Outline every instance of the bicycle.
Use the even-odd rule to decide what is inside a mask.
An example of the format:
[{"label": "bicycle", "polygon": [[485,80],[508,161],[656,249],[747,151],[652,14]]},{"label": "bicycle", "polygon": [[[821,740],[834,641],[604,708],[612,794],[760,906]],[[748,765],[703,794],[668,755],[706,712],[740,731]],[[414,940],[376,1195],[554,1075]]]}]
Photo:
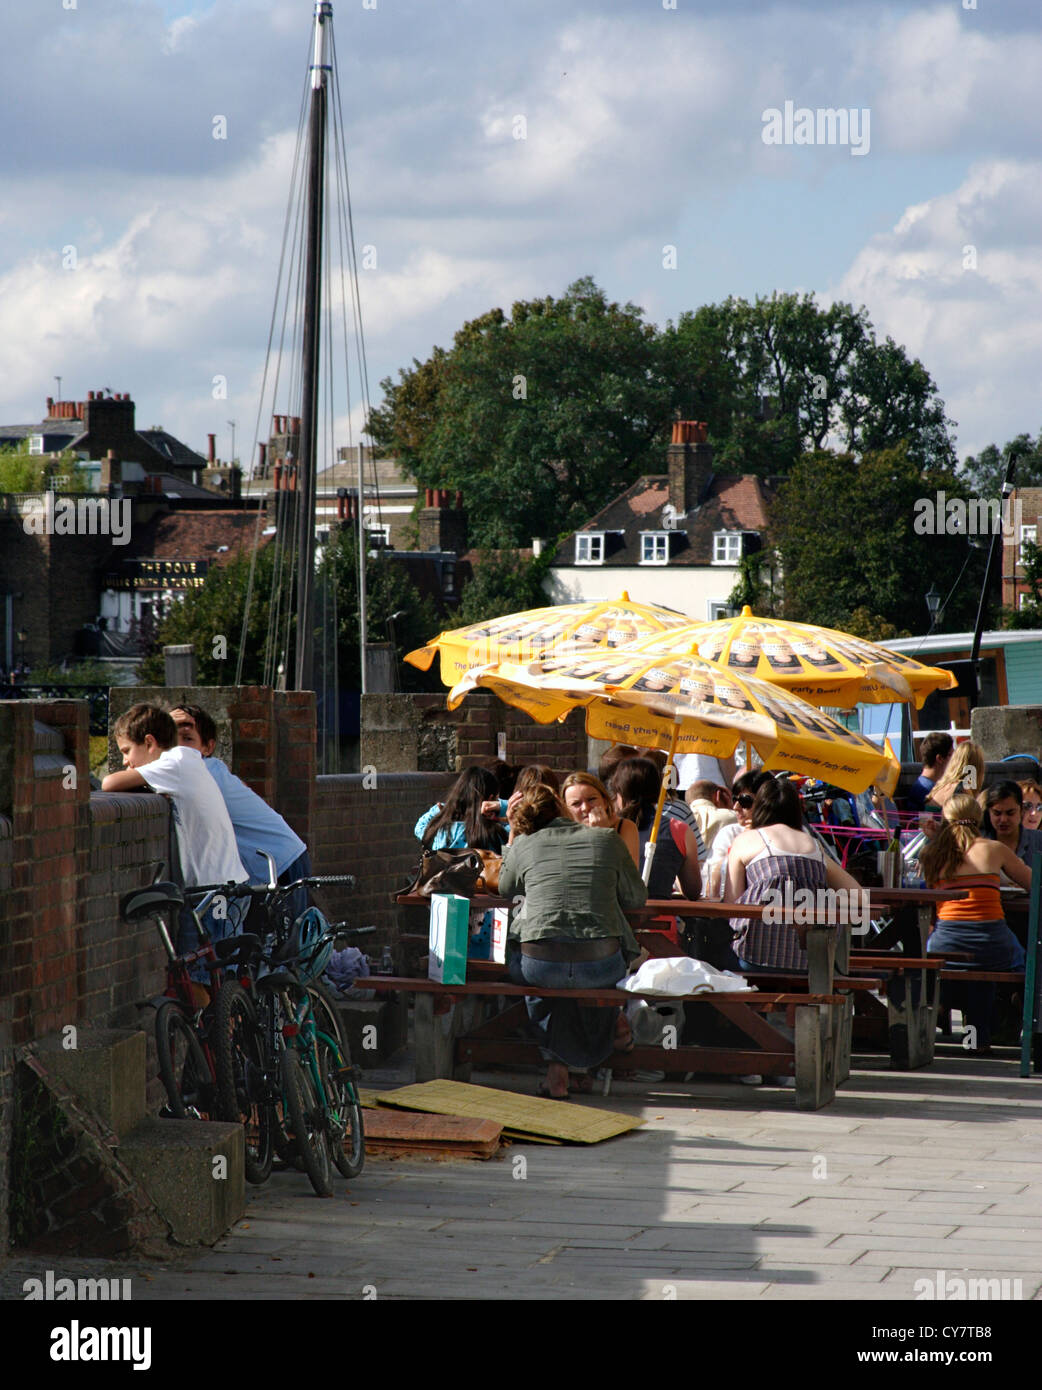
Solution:
[{"label": "bicycle", "polygon": [[[167,1095],[166,1115],[179,1119],[216,1116],[216,1066],[211,1041],[214,996],[219,992],[218,978],[227,964],[233,962],[243,938],[234,937],[214,944],[203,922],[204,914],[217,896],[228,891],[228,885],[209,885],[186,889],[158,878],[161,866],[151,884],[125,894],[120,900],[120,915],[129,925],[152,917],[167,955],[166,992],[145,1002],[156,1010],[154,1028],[160,1076]],[[187,905],[194,916],[199,936],[199,949],[179,955],[174,946],[172,930],[165,920]],[[191,967],[200,963],[210,972],[210,989],[192,977]]]},{"label": "bicycle", "polygon": [[250,897],[256,905],[250,925],[260,916],[267,927],[263,946],[257,933],[239,939],[249,944],[237,954],[240,978],[227,981],[217,996],[214,1031],[218,1106],[221,1118],[243,1123],[247,1130],[247,1176],[252,1183],[266,1180],[276,1151],[286,1162],[300,1162],[318,1195],[332,1195],[332,1165],[348,1178],[358,1176],[364,1163],[364,1129],[349,1055],[332,1004],[314,981],[320,976],[337,934],[362,935],[374,929],[332,928],[318,909],[310,907],[293,920],[285,908],[298,888],[355,882],[352,876],[314,876],[281,886],[274,882],[274,864],[269,860],[269,882],[265,885],[239,885],[230,891],[233,897]]}]

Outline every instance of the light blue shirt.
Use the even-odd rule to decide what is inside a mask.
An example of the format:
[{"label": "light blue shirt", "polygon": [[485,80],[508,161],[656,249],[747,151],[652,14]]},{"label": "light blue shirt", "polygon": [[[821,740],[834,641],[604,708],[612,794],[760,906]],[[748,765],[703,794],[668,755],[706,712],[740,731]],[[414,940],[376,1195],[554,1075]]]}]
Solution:
[{"label": "light blue shirt", "polygon": [[268,873],[267,864],[257,851],[266,851],[275,859],[277,874],[281,875],[307,848],[304,843],[277,812],[228,769],[221,759],[211,757],[203,760],[222,794],[231,822],[240,857],[252,883],[267,882]]}]

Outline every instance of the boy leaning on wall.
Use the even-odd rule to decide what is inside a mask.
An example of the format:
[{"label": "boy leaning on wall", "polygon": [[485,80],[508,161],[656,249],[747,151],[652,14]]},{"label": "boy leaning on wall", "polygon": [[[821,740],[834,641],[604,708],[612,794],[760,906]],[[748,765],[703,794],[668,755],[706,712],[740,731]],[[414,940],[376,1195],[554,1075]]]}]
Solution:
[{"label": "boy leaning on wall", "polygon": [[[102,781],[103,792],[126,792],[150,789],[169,799],[184,886],[247,881],[249,877],[240,859],[231,822],[222,795],[197,749],[179,744],[177,728],[170,714],[159,706],[141,703],[130,707],[116,722],[113,733],[124,763],[124,770],[108,774]],[[214,941],[236,932],[243,913],[243,901],[226,902],[226,912],[217,917],[212,904],[204,919]],[[177,949],[182,953],[197,949],[197,934],[190,913],[182,915]],[[199,978],[206,978],[200,967]]]}]

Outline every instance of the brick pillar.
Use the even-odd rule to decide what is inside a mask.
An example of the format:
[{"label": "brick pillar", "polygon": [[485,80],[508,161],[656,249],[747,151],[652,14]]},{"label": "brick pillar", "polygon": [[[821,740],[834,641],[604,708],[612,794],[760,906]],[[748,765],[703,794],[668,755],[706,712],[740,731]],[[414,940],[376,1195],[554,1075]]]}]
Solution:
[{"label": "brick pillar", "polygon": [[316,740],[316,696],[312,691],[273,692],[274,723],[276,734],[275,786],[272,804],[309,847],[314,823],[317,765]]},{"label": "brick pillar", "polygon": [[276,781],[276,734],[271,687],[245,686],[235,691],[227,706],[228,717],[232,728],[232,770],[269,804],[274,804]]},{"label": "brick pillar", "polygon": [[88,749],[88,708],[85,701],[0,701],[0,813],[10,817],[12,833],[11,890],[0,903],[0,989],[9,997],[12,1040],[17,1044],[79,1022],[85,901],[90,852]]}]

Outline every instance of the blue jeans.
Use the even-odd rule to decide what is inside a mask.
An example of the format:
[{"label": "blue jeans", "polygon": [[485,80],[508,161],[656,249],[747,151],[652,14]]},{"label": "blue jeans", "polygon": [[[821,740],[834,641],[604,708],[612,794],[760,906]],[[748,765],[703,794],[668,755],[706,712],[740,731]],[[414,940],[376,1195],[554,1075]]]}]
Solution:
[{"label": "blue jeans", "polygon": [[[614,1050],[615,1027],[618,1011],[614,1008],[582,1005],[573,999],[546,1000],[534,997],[526,1000],[530,1021],[537,1031],[544,1057],[561,1062],[574,1070],[586,1070],[602,1065]],[[517,983],[527,983],[542,988],[594,989],[614,986],[625,976],[626,966],[621,950],[611,956],[591,961],[543,960],[521,954],[511,959],[511,972]]]},{"label": "blue jeans", "polygon": [[[927,943],[927,954],[949,951],[970,952],[973,957],[971,968],[998,971],[1017,971],[1025,969],[1025,950],[1008,926],[1004,918],[985,922],[962,922],[938,921]],[[990,1046],[992,1016],[998,989],[994,983],[968,981],[963,985],[947,981],[942,987],[942,999],[950,1000],[954,991],[965,999],[966,1023],[976,1031],[977,1048]]]},{"label": "blue jeans", "polygon": [[[211,904],[201,919],[213,942],[218,942],[226,937],[238,934],[248,906],[248,900],[240,899],[226,900],[226,913],[219,917],[214,914],[215,904]],[[179,954],[184,955],[199,949],[200,943],[194,917],[187,907],[180,909],[179,926],[176,948]],[[193,964],[189,969],[190,978],[201,983],[210,984],[210,973],[205,963],[200,961]]]}]

